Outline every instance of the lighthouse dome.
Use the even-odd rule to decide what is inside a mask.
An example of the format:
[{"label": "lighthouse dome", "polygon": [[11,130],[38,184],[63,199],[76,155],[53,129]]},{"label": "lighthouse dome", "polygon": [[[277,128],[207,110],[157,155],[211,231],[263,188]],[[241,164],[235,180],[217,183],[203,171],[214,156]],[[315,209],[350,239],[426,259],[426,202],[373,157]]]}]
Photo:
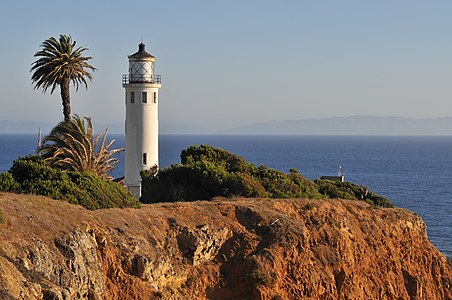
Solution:
[{"label": "lighthouse dome", "polygon": [[139,49],[138,52],[128,56],[129,58],[129,60],[150,60],[155,62],[156,60],[156,58],[152,55],[145,51],[145,44],[141,43],[138,45]]}]

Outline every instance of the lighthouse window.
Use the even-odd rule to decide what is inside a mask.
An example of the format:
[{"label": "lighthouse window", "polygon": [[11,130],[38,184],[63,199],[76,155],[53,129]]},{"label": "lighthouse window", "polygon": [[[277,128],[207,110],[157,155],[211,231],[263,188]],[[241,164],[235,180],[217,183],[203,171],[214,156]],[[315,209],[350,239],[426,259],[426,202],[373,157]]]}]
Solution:
[{"label": "lighthouse window", "polygon": [[147,163],[147,153],[143,153],[143,165],[146,165]]},{"label": "lighthouse window", "polygon": [[157,93],[155,92],[153,92],[153,103],[157,103]]},{"label": "lighthouse window", "polygon": [[132,92],[130,94],[130,103],[135,103],[135,94],[136,93]]},{"label": "lighthouse window", "polygon": [[147,103],[147,92],[142,92],[142,103]]}]

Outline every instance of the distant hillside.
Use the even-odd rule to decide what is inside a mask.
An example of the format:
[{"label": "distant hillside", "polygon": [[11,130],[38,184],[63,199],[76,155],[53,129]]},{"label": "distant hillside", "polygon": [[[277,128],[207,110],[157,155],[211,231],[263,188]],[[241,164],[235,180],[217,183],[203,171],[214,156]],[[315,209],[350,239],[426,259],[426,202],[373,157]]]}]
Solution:
[{"label": "distant hillside", "polygon": [[[398,117],[360,116],[351,116],[349,117],[336,117],[320,119],[312,119],[273,121],[258,123],[236,127],[216,132],[211,131],[205,127],[199,124],[177,123],[169,123],[161,122],[159,128],[161,134],[250,134],[276,134],[299,135],[452,135],[452,117],[420,119],[416,118]],[[16,121],[0,120],[0,134],[10,133],[15,134],[35,134],[40,127],[43,134],[48,133],[55,124],[45,122],[31,121]],[[105,125],[101,124],[94,125],[97,132],[108,127],[109,134],[124,134],[124,122]]]},{"label": "distant hillside", "polygon": [[313,119],[274,121],[252,124],[229,129],[220,132],[224,134],[265,134],[320,135],[452,135],[452,117],[423,119],[400,117],[357,116],[352,116],[348,117],[336,117],[321,119]]},{"label": "distant hillside", "polygon": [[[161,122],[159,125],[159,133],[162,134],[208,134],[212,132],[201,125],[196,124],[170,123]],[[108,132],[112,134],[124,134],[125,126],[123,122],[119,123],[115,123],[106,125],[97,125],[96,128],[104,128],[108,126]]]},{"label": "distant hillside", "polygon": [[[39,128],[41,128],[42,134],[47,134],[56,124],[34,121],[20,121],[0,120],[0,134],[37,134]],[[161,123],[159,130],[161,134],[208,134],[212,132],[200,125],[196,124],[163,123]],[[124,122],[119,123],[114,123],[106,125],[94,123],[94,127],[97,133],[98,132],[108,127],[108,134],[124,134]]]}]

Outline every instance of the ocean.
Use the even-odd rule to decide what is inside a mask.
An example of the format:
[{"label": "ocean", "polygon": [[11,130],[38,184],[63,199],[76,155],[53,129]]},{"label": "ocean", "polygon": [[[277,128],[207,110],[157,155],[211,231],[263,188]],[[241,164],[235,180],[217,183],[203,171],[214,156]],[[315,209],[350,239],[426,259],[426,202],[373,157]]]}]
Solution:
[{"label": "ocean", "polygon": [[[191,145],[207,144],[224,149],[236,154],[257,165],[264,165],[286,172],[295,167],[309,179],[316,179],[323,175],[336,175],[340,165],[347,181],[368,186],[371,190],[388,198],[397,206],[408,209],[420,215],[426,223],[429,238],[438,249],[452,259],[452,136],[268,136],[220,135],[160,135],[160,164],[162,168],[180,162],[180,151]],[[32,153],[37,145],[37,135],[0,135],[0,172],[7,171],[15,158]],[[120,163],[112,174],[115,178],[123,175],[123,152],[120,157]],[[123,147],[125,142],[123,135],[110,135],[116,139],[115,147]]]}]

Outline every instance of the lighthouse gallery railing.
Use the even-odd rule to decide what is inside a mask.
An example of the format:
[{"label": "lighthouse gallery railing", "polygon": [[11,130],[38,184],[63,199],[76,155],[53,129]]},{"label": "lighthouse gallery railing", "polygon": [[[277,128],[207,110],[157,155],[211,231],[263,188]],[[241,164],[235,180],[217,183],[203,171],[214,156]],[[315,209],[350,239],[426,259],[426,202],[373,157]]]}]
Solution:
[{"label": "lighthouse gallery railing", "polygon": [[130,75],[124,74],[122,77],[122,84],[139,83],[146,83],[157,84],[161,84],[161,75],[143,75],[145,76]]}]

